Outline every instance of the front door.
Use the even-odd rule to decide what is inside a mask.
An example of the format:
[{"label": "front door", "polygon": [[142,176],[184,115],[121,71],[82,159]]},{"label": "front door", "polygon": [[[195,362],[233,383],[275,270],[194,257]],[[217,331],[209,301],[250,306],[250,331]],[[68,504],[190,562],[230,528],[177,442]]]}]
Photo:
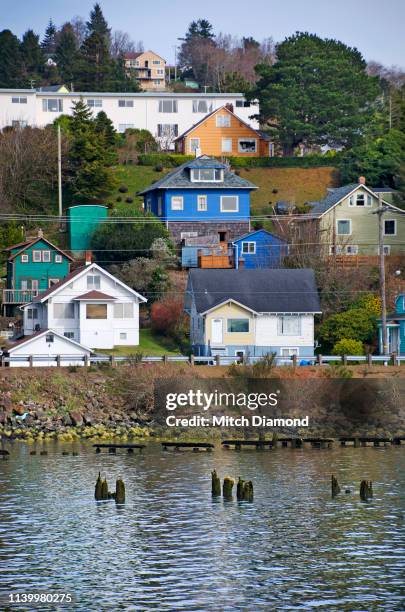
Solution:
[{"label": "front door", "polygon": [[392,354],[393,352],[398,353],[399,351],[399,329],[395,327],[388,327],[388,336],[389,354]]},{"label": "front door", "polygon": [[213,319],[211,325],[211,340],[212,344],[222,344],[223,342],[223,320],[221,319]]}]

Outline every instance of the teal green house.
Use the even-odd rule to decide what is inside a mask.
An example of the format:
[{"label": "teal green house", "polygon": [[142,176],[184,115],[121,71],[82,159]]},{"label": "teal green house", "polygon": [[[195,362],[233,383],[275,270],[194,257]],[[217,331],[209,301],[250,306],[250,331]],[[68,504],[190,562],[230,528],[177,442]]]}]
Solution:
[{"label": "teal green house", "polygon": [[[405,356],[405,294],[399,294],[395,301],[395,312],[391,313],[387,315],[387,329],[388,351],[389,354],[396,353],[400,356]],[[379,353],[384,355],[383,346],[382,327],[381,320],[378,321],[378,335]]]},{"label": "teal green house", "polygon": [[6,287],[3,291],[2,301],[3,307],[3,314],[10,316],[14,315],[18,306],[29,302],[39,293],[49,288],[67,275],[73,258],[43,237],[40,231],[38,237],[9,247],[5,250],[8,254]]}]

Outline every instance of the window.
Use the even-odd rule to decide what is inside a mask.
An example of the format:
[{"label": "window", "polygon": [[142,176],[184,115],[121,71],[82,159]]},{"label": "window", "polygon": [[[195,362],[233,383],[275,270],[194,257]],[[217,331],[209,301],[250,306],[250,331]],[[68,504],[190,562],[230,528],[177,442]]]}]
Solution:
[{"label": "window", "polygon": [[28,290],[37,291],[39,286],[39,282],[38,279],[35,279],[27,278],[25,279],[21,279],[21,290]]},{"label": "window", "polygon": [[134,124],[130,123],[125,123],[127,124],[119,124],[118,128],[118,132],[121,133],[125,133],[127,129],[132,129],[134,128]]},{"label": "window", "polygon": [[29,258],[28,254],[22,254],[21,257],[21,263],[27,263],[29,262]]},{"label": "window", "polygon": [[275,153],[274,143],[270,142],[268,146],[269,157],[274,157]]},{"label": "window", "polygon": [[87,288],[91,290],[96,290],[100,289],[100,287],[101,279],[99,275],[93,275],[89,274],[87,277]]},{"label": "window", "polygon": [[367,206],[372,206],[372,196],[369,194],[367,194]]},{"label": "window", "polygon": [[30,308],[28,309],[27,310],[27,316],[28,320],[38,319],[38,309],[36,308]]},{"label": "window", "polygon": [[191,137],[189,146],[191,154],[192,153],[195,153],[196,150],[200,148],[200,139],[198,138],[192,138]]},{"label": "window", "polygon": [[87,102],[87,106],[92,107],[102,108],[102,99],[88,99]]},{"label": "window", "polygon": [[63,259],[62,260],[62,255],[58,254],[55,254],[55,263],[62,263]]},{"label": "window", "polygon": [[49,250],[45,250],[43,251],[42,252],[42,261],[48,263],[51,261],[51,253]]},{"label": "window", "polygon": [[252,138],[250,139],[239,139],[238,144],[238,151],[242,153],[256,153],[257,146],[257,142],[256,139]]},{"label": "window", "polygon": [[235,105],[237,107],[250,107],[250,102],[246,100],[236,100]]},{"label": "window", "polygon": [[216,114],[216,127],[226,128],[231,126],[231,119],[230,115],[222,115],[218,114],[217,116]]},{"label": "window", "polygon": [[197,99],[192,101],[192,112],[195,113],[202,113],[207,114],[207,113],[212,111],[212,103],[210,103],[206,100],[202,99]]},{"label": "window", "polygon": [[299,355],[299,351],[298,347],[294,347],[290,348],[290,347],[283,348],[284,347],[280,348],[280,353],[282,357],[290,357],[294,355],[298,356]]},{"label": "window", "polygon": [[123,332],[120,332],[120,340],[126,340],[127,338],[127,333]]},{"label": "window", "polygon": [[176,124],[158,124],[158,137],[162,138],[166,137],[167,138],[177,137],[178,135],[178,125]]},{"label": "window", "polygon": [[337,220],[337,234],[340,235],[350,235],[351,233],[351,220],[346,220],[341,219]]},{"label": "window", "polygon": [[64,332],[64,335],[65,337],[70,339],[74,339],[74,332],[70,331],[66,331],[68,332]]},{"label": "window", "polygon": [[27,97],[23,97],[17,96],[16,97],[12,97],[12,103],[15,104],[27,104]]},{"label": "window", "polygon": [[177,100],[170,99],[160,100],[159,103],[159,112],[162,113],[177,113],[178,111],[178,105]]},{"label": "window", "polygon": [[51,333],[47,334],[46,335],[46,343],[53,343],[54,341],[54,335]]},{"label": "window", "polygon": [[242,319],[228,319],[227,322],[227,329],[228,333],[245,333],[249,332],[249,319],[244,319],[240,318]]},{"label": "window", "polygon": [[181,232],[180,236],[181,238],[181,240],[191,237],[196,237],[198,236],[198,232],[192,231],[187,231],[185,232]]},{"label": "window", "polygon": [[154,60],[153,59],[152,64],[156,65],[160,65],[160,60]]},{"label": "window", "polygon": [[158,212],[157,210],[158,216],[162,216],[162,209],[163,211],[162,204],[162,196],[158,196],[158,201],[157,199],[158,205]]},{"label": "window", "polygon": [[55,319],[75,319],[74,308],[74,303],[54,303],[54,311],[53,309]]},{"label": "window", "polygon": [[395,220],[388,219],[384,220],[384,235],[388,236],[389,235],[395,236],[396,234],[396,220]]},{"label": "window", "polygon": [[256,242],[242,242],[242,254],[255,254],[256,252]]},{"label": "window", "polygon": [[329,251],[330,255],[339,254],[343,253],[342,252],[342,246],[340,245],[331,245],[329,249]]},{"label": "window", "polygon": [[205,195],[198,195],[197,198],[197,210],[201,212],[207,211],[207,196]]},{"label": "window", "polygon": [[171,209],[174,210],[179,211],[183,210],[183,197],[181,196],[172,196],[171,199]]},{"label": "window", "polygon": [[86,304],[86,319],[103,319],[103,320],[107,319],[107,304]]},{"label": "window", "polygon": [[238,212],[239,208],[239,200],[238,196],[221,196],[221,212]]},{"label": "window", "polygon": [[44,112],[63,112],[63,100],[61,99],[52,98],[50,99],[43,99],[42,102],[42,108]]},{"label": "window", "polygon": [[364,206],[365,204],[365,194],[363,193],[358,193],[356,197],[356,206]]},{"label": "window", "polygon": [[118,106],[122,108],[126,107],[127,108],[131,108],[135,105],[134,104],[133,100],[121,99],[119,100],[118,101]]},{"label": "window", "polygon": [[32,251],[33,257],[33,262],[41,262],[41,251],[39,250],[34,250]]},{"label": "window", "polygon": [[118,303],[114,304],[114,318],[119,319],[128,319],[133,318],[133,304],[131,303]]},{"label": "window", "polygon": [[199,168],[195,169],[192,169],[191,174],[191,180],[194,182],[218,182],[223,181],[223,173],[222,169],[212,168]]},{"label": "window", "polygon": [[230,138],[222,138],[222,152],[225,153],[232,153],[232,139]]},{"label": "window", "polygon": [[287,315],[278,316],[278,335],[299,335],[301,332],[301,320],[299,316]]},{"label": "window", "polygon": [[22,128],[27,127],[28,123],[26,120],[12,120],[12,127],[15,128]]},{"label": "window", "polygon": [[345,249],[347,255],[357,255],[358,253],[358,245],[347,245]]},{"label": "window", "polygon": [[148,197],[146,201],[146,210],[147,212],[151,212],[152,204],[151,199]]},{"label": "window", "polygon": [[[383,245],[383,249],[384,255],[390,255],[391,249],[390,245]],[[378,254],[379,253],[379,249],[377,249]]]},{"label": "window", "polygon": [[164,74],[164,70],[162,69],[157,69],[156,72],[158,75],[162,75]]},{"label": "window", "polygon": [[55,285],[59,282],[60,279],[58,278],[49,278],[48,282],[48,286],[49,288]]}]

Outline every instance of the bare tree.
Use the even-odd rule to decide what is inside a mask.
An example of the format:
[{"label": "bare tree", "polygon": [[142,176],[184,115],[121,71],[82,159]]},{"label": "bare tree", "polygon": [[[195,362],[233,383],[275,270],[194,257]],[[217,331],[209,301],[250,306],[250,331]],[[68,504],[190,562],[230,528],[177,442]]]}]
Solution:
[{"label": "bare tree", "polygon": [[86,37],[87,33],[87,28],[86,23],[81,16],[75,16],[70,22],[73,28],[77,43],[77,47],[80,48]]},{"label": "bare tree", "polygon": [[121,30],[115,30],[112,34],[111,38],[111,42],[110,51],[112,56],[116,58],[127,53],[134,52],[142,52],[144,49],[142,41],[133,41],[128,33]]}]

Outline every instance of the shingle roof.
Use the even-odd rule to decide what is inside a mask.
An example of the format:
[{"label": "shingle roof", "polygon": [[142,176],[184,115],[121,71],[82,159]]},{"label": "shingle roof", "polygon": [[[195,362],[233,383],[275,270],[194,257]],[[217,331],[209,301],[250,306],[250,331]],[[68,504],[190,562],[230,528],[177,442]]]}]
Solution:
[{"label": "shingle roof", "polygon": [[73,257],[58,247],[42,236],[40,236],[31,240],[8,247],[5,251],[10,251],[16,248],[20,248],[20,250],[9,257],[10,261],[16,257],[27,248],[32,246],[38,242],[42,241],[46,243],[64,256],[71,261],[73,261]]},{"label": "shingle roof", "polygon": [[115,300],[116,298],[99,291],[95,290],[92,290],[73,299],[76,300],[85,301],[90,300]]},{"label": "shingle roof", "polygon": [[46,290],[40,293],[33,299],[33,303],[36,302],[40,302],[44,298],[60,287],[74,278],[80,273],[81,273],[86,266],[81,266],[68,274],[59,281],[51,286]]},{"label": "shingle roof", "polygon": [[310,214],[315,216],[319,216],[321,215],[332,207],[354,190],[358,185],[356,184],[350,184],[334,189],[330,189],[326,197],[320,201],[314,202],[308,202],[308,204],[312,206]]},{"label": "shingle roof", "polygon": [[22,337],[21,339],[12,343],[6,350],[11,352],[15,348],[29,342],[37,337],[42,336],[46,334],[54,334],[68,343],[73,344],[80,347],[93,353],[94,351],[91,349],[72,339],[67,337],[56,331],[51,329],[44,329],[46,330],[41,330],[30,335]]},{"label": "shingle roof", "polygon": [[282,238],[281,238],[276,234],[262,228],[260,229],[251,231],[233,240],[233,242],[238,242],[242,240],[246,240],[248,238],[252,237],[256,234],[260,232],[266,234],[271,237],[274,238],[282,243],[286,243],[286,241]]},{"label": "shingle roof", "polygon": [[[223,164],[214,158],[206,156],[202,156],[194,160],[186,162],[162,178],[155,182],[146,189],[136,195],[142,195],[147,193],[156,189],[167,189],[184,188],[203,189],[234,188],[251,189],[249,190],[257,189],[256,185],[232,172]],[[193,183],[190,178],[189,167],[196,167],[197,162],[199,167],[206,168],[215,166],[224,170],[224,180],[221,182],[203,182]]]},{"label": "shingle roof", "polygon": [[197,311],[202,313],[228,300],[233,300],[257,312],[321,312],[320,303],[313,269],[277,269],[235,270],[212,270],[196,269],[189,272],[190,288],[194,294]]}]

